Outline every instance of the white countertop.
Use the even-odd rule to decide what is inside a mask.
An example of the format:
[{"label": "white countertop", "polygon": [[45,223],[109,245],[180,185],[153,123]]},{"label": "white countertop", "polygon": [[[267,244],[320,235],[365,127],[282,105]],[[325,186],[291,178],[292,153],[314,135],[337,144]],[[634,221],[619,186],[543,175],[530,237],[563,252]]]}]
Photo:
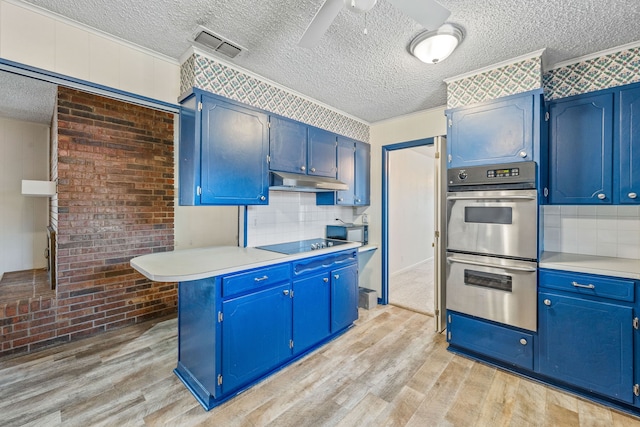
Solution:
[{"label": "white countertop", "polygon": [[176,282],[196,280],[244,270],[326,254],[361,247],[360,243],[350,242],[339,246],[327,248],[291,255],[287,255],[255,248],[245,248],[229,246],[218,246],[166,252],[145,255],[133,258],[130,263],[133,268],[151,280],[162,282]]},{"label": "white countertop", "polygon": [[538,266],[542,268],[571,271],[617,277],[635,279],[640,279],[640,260],[634,259],[607,257],[567,253],[549,252],[543,252]]}]

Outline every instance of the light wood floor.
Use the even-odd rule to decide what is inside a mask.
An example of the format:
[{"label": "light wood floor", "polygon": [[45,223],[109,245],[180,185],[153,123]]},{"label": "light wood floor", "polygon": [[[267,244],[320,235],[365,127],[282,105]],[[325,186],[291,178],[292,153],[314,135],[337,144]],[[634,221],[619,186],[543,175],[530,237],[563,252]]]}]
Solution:
[{"label": "light wood floor", "polygon": [[639,420],[564,393],[449,353],[443,336],[432,333],[434,318],[392,306],[381,306],[371,311],[361,310],[357,326],[329,344],[212,411],[206,413],[172,372],[177,360],[176,319],[138,325],[33,354],[0,360],[0,425],[77,426],[180,425],[243,426],[493,426],[640,426]]}]

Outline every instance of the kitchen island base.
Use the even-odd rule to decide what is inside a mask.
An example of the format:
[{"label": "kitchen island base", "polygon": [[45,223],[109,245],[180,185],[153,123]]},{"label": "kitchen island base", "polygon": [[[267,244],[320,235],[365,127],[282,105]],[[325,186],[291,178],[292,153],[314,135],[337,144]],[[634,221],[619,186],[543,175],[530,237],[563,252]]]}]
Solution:
[{"label": "kitchen island base", "polygon": [[178,289],[178,364],[174,371],[203,407],[209,410],[236,395],[347,331],[358,317],[358,279],[357,248],[319,256],[315,256],[204,279],[180,282]]}]

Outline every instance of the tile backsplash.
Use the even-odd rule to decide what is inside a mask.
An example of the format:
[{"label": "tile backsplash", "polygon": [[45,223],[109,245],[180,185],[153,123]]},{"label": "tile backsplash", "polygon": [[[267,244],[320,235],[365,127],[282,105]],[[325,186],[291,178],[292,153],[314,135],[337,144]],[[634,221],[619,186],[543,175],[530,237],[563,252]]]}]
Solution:
[{"label": "tile backsplash", "polygon": [[640,206],[573,206],[565,205],[561,206],[541,206],[541,217],[544,229],[544,251],[550,251],[635,259],[640,259]]},{"label": "tile backsplash", "polygon": [[331,206],[316,206],[316,193],[277,191],[269,191],[269,205],[263,206],[247,206],[247,246],[251,247],[321,237],[325,237],[325,228],[327,224],[339,224],[335,219],[339,218],[345,222],[354,222],[354,211],[353,207]]}]

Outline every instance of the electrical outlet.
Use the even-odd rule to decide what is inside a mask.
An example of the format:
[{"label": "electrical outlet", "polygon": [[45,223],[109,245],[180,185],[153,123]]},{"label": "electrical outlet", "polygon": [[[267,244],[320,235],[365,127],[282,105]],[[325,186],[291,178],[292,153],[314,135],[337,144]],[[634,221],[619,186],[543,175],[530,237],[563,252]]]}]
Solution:
[{"label": "electrical outlet", "polygon": [[369,222],[369,215],[365,213],[365,214],[362,215],[362,223],[364,224],[368,224]]}]

